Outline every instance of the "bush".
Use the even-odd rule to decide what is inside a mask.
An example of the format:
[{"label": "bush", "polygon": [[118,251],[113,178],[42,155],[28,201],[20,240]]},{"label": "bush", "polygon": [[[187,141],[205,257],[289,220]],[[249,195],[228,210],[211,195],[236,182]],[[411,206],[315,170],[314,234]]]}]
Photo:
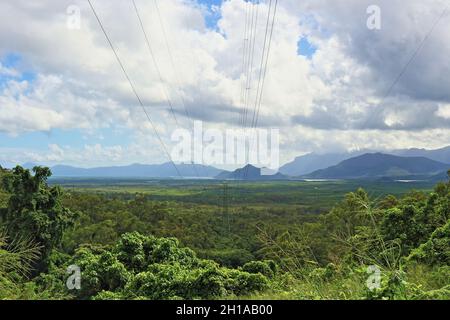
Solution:
[{"label": "bush", "polygon": [[184,298],[193,298],[191,291],[192,282],[188,269],[182,267],[178,264],[173,265],[161,264],[155,264],[149,268],[149,271],[140,273],[134,276],[127,285],[125,291],[126,295],[131,298],[139,297],[144,297],[148,299],[153,299],[157,300],[164,299],[169,299],[180,296]]},{"label": "bush", "polygon": [[255,257],[252,253],[247,250],[243,249],[225,248],[216,250],[202,250],[198,251],[200,256],[204,258],[213,260],[217,262],[221,265],[234,268],[241,266],[255,259]]},{"label": "bush", "polygon": [[320,280],[325,281],[327,281],[331,279],[335,276],[337,272],[336,267],[334,264],[330,263],[324,268],[316,268],[311,271],[309,275],[311,278]]},{"label": "bush", "polygon": [[444,287],[443,288],[426,292],[417,297],[418,299],[423,300],[449,300],[450,298],[450,285],[448,285]]},{"label": "bush", "polygon": [[435,230],[432,234],[430,239],[425,243],[421,245],[416,249],[412,251],[411,255],[409,256],[408,260],[413,261],[418,261],[430,265],[439,264],[446,265],[450,265],[450,220],[444,226]]},{"label": "bush", "polygon": [[254,274],[259,273],[269,278],[273,278],[277,270],[277,266],[275,262],[271,260],[266,260],[264,261],[252,261],[245,264],[242,268],[243,271]]},{"label": "bush", "polygon": [[131,233],[123,235],[116,245],[111,249],[101,249],[96,252],[88,248],[82,248],[78,250],[73,262],[82,269],[82,289],[78,296],[82,298],[107,299],[178,299],[213,298],[222,297],[228,294],[244,294],[263,290],[268,288],[268,278],[259,271],[274,276],[275,264],[271,261],[247,265],[249,269],[258,270],[257,274],[247,272],[234,269],[222,268],[216,262],[198,259],[192,250],[185,248],[180,248],[178,240],[171,238],[157,238],[150,236],[144,236],[138,233]]}]

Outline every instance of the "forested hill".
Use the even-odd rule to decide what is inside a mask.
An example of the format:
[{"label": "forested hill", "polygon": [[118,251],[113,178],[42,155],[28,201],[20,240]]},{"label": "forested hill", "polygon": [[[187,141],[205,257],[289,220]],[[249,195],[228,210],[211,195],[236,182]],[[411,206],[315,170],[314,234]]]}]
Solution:
[{"label": "forested hill", "polygon": [[443,163],[450,163],[450,145],[444,148],[433,150],[419,149],[415,148],[409,149],[403,149],[386,151],[366,150],[361,150],[337,153],[311,153],[297,157],[293,161],[283,165],[280,169],[280,173],[290,176],[299,176],[309,174],[315,171],[328,168],[329,167],[334,166],[345,160],[369,153],[374,153],[379,152],[396,156],[409,157],[423,157]]},{"label": "forested hill", "polygon": [[316,171],[305,176],[309,178],[332,179],[360,179],[386,177],[393,177],[397,176],[401,177],[422,175],[426,177],[432,176],[441,173],[445,172],[450,168],[450,164],[446,164],[422,157],[402,157],[378,153],[366,154],[353,158],[344,161],[335,166],[330,167],[326,169]]},{"label": "forested hill", "polygon": [[[437,184],[431,192],[411,192],[400,198],[389,195],[373,200],[363,188],[347,194],[330,210],[322,214],[312,213],[303,207],[289,208],[277,201],[252,207],[230,205],[227,212],[215,205],[199,205],[155,200],[146,194],[130,193],[125,197],[80,190],[64,190],[46,183],[52,172],[47,168],[36,167],[33,172],[17,166],[13,171],[0,169],[0,299],[259,299],[450,299],[450,181]],[[80,269],[82,279],[78,289],[68,286],[68,272],[74,266]],[[367,285],[372,270],[380,271],[377,286]],[[322,201],[318,189],[315,202]]]}]

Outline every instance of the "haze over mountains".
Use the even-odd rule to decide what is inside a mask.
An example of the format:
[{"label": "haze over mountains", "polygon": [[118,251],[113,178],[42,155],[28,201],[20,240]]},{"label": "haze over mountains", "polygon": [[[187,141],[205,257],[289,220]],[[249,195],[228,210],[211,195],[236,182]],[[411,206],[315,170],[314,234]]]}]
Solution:
[{"label": "haze over mountains", "polygon": [[299,176],[311,173],[318,170],[323,169],[330,167],[350,158],[364,154],[364,152],[352,152],[350,153],[342,153],[320,154],[312,153],[308,154],[298,157],[293,161],[282,166],[279,171],[283,174],[290,176]]},{"label": "haze over mountains", "polygon": [[366,154],[343,161],[337,165],[324,169],[318,170],[305,176],[309,178],[330,179],[359,179],[389,177],[409,177],[411,176],[428,178],[429,176],[439,174],[450,168],[450,165],[432,160],[424,157],[403,157],[378,153]]},{"label": "haze over mountains", "polygon": [[[177,169],[170,163],[143,165],[145,164],[134,164],[126,166],[116,166],[92,168],[80,168],[71,166],[59,165],[51,167],[53,177],[110,178],[177,178],[181,177],[188,178],[212,178],[224,180],[275,180],[298,179],[376,179],[381,178],[404,179],[431,180],[436,181],[445,180],[447,176],[447,171],[450,167],[450,146],[436,150],[415,149],[399,150],[394,150],[387,153],[371,152],[366,150],[346,153],[317,154],[313,153],[298,157],[293,161],[281,167],[278,173],[265,168],[258,168],[252,165],[248,165],[231,172],[223,170],[210,166],[187,164],[177,164]],[[22,165],[27,168],[31,168],[37,164],[30,163]],[[13,167],[8,162],[5,167]]]},{"label": "haze over mountains", "polygon": [[[368,150],[340,153],[335,153],[323,154],[311,153],[298,157],[293,161],[284,165],[280,168],[280,172],[286,175],[293,176],[300,176],[308,174],[321,169],[325,169],[329,167],[334,166],[345,160],[369,153],[376,153],[380,151]],[[423,157],[440,162],[450,164],[450,146],[447,147],[435,150],[417,149],[404,149],[388,151],[383,151],[384,154],[397,155],[395,156],[418,157]]]},{"label": "haze over mountains", "polygon": [[413,157],[426,157],[426,158],[440,162],[446,163],[450,163],[450,146],[448,147],[447,147],[435,150],[417,149],[409,149],[393,151],[393,153],[392,154],[400,156]]},{"label": "haze over mountains", "polygon": [[[134,164],[126,166],[96,167],[98,168],[81,168],[70,166],[58,165],[51,168],[53,177],[89,177],[104,178],[108,177],[121,178],[168,178],[172,177],[176,178],[180,176],[185,177],[192,177],[211,178],[216,176],[222,172],[222,170],[209,166],[186,164],[180,164],[174,167],[172,163],[164,163],[162,164],[145,165],[143,164]],[[35,165],[33,164],[25,164],[24,167],[31,168]]]}]

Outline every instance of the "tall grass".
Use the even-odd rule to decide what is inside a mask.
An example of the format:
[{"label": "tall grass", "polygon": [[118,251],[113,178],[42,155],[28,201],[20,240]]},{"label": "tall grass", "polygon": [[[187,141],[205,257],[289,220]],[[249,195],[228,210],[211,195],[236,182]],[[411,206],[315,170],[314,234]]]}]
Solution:
[{"label": "tall grass", "polygon": [[25,287],[23,284],[30,274],[33,264],[40,258],[40,246],[36,245],[32,240],[20,238],[10,240],[4,231],[0,231],[0,299],[8,298],[9,299],[20,298],[24,291]]}]

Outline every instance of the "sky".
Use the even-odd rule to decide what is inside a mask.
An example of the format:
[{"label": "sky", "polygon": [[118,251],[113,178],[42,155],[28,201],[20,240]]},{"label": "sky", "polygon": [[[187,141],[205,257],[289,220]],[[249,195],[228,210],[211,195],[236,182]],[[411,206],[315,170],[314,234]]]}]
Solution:
[{"label": "sky", "polygon": [[[384,150],[416,147],[433,149],[450,145],[450,9],[448,0],[303,0],[279,0],[258,123],[261,128],[280,130],[280,163],[310,152],[340,152],[361,149]],[[85,167],[139,163],[162,163],[168,160],[153,130],[129,86],[86,0],[6,0],[0,2],[0,164],[6,166],[20,163],[67,164]],[[241,91],[246,75],[242,67],[247,2],[243,0],[136,0],[157,64],[153,63],[131,1],[91,0],[164,143],[171,148],[171,136],[176,128],[191,128],[193,121],[202,121],[204,127],[218,129],[239,128],[242,110]],[[254,54],[254,66],[249,87],[250,97],[255,97],[269,1],[259,1]],[[366,9],[374,4],[380,8],[380,29],[368,28],[367,21],[371,16]],[[74,16],[73,8],[79,9],[79,29],[69,23]],[[172,101],[174,112],[170,111],[167,98]]]}]

